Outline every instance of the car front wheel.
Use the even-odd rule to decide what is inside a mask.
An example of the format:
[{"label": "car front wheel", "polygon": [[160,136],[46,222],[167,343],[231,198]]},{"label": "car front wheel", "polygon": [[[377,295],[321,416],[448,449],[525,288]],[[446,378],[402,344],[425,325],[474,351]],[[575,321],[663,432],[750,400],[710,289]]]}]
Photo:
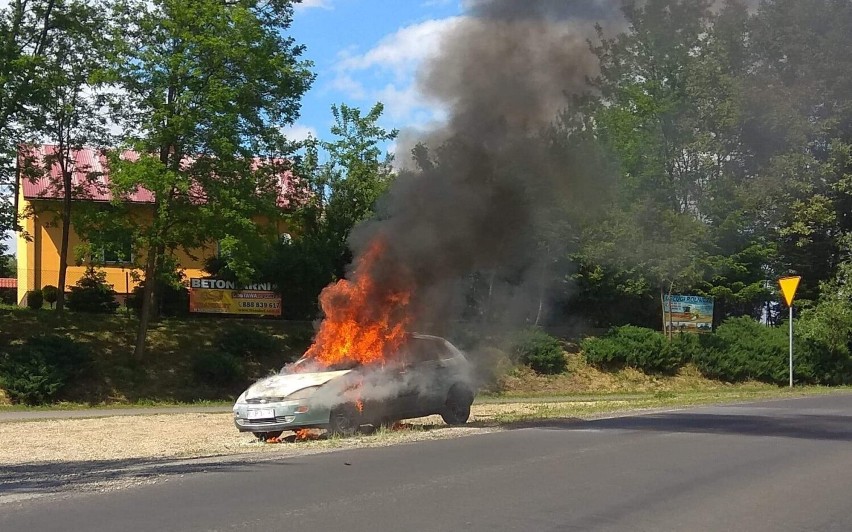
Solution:
[{"label": "car front wheel", "polygon": [[449,392],[441,416],[446,423],[450,425],[463,425],[469,420],[471,405],[475,395],[468,389],[461,385],[454,385]]},{"label": "car front wheel", "polygon": [[358,429],[360,424],[360,413],[354,405],[345,404],[337,406],[331,411],[329,420],[328,431],[330,435],[346,437],[354,435]]}]

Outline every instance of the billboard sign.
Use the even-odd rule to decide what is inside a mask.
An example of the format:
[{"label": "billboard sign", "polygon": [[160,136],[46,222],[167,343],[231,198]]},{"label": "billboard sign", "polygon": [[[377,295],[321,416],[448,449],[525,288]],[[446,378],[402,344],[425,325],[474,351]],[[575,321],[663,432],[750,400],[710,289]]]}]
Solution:
[{"label": "billboard sign", "polygon": [[714,303],[712,298],[688,295],[665,295],[663,299],[663,314],[666,332],[672,331],[677,332],[712,332],[713,324],[713,309]]},{"label": "billboard sign", "polygon": [[274,291],[274,286],[270,283],[259,283],[246,286],[238,286],[235,282],[218,279],[207,279],[191,278],[189,292],[190,300],[189,304],[191,313],[209,313],[264,316],[281,316],[281,296]]}]

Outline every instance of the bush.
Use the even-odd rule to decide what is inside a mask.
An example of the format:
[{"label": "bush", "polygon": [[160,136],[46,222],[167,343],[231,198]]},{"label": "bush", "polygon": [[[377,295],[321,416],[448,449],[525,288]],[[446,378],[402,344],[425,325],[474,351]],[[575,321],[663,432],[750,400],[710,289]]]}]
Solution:
[{"label": "bush", "polygon": [[[158,282],[159,296],[159,314],[163,316],[178,317],[189,315],[189,291],[185,286],[181,285],[176,286],[168,283]],[[142,304],[142,296],[144,289],[145,283],[143,282],[136,286],[128,297],[126,303],[127,307],[133,310],[136,315],[140,315]]]},{"label": "bush", "polygon": [[263,331],[256,330],[242,325],[237,324],[233,327],[224,329],[218,333],[213,342],[214,347],[221,353],[232,355],[244,359],[265,355],[271,352],[278,350],[276,339],[271,335]]},{"label": "bush", "polygon": [[246,371],[243,362],[235,356],[217,351],[209,351],[195,356],[193,360],[193,372],[197,379],[205,384],[220,386],[229,386],[240,383],[245,379]]},{"label": "bush", "polygon": [[[840,385],[852,383],[852,303],[845,299],[828,299],[819,302],[815,307],[804,310],[794,324],[794,338],[796,342],[794,349],[794,357],[800,370],[809,370],[815,382],[830,385]],[[801,376],[795,375],[798,380]]]},{"label": "bush", "polygon": [[0,303],[8,305],[15,305],[17,302],[17,289],[13,288],[0,288]]},{"label": "bush", "polygon": [[674,373],[680,368],[693,349],[695,340],[679,333],[671,343],[662,333],[651,329],[627,325],[611,329],[602,337],[584,339],[580,344],[588,363],[604,368],[633,367],[648,373]]},{"label": "bush", "polygon": [[43,294],[41,290],[36,289],[27,293],[27,304],[28,308],[35,310],[41,309],[43,307],[44,299]]},{"label": "bush", "polygon": [[539,329],[529,329],[517,335],[511,348],[511,352],[517,362],[528,366],[538,373],[547,374],[558,374],[564,372],[567,367],[567,361],[560,342],[555,338]]},{"label": "bush", "polygon": [[106,283],[106,272],[96,271],[91,265],[75,286],[71,286],[67,301],[67,305],[70,310],[77,312],[100,313],[114,313],[119,305],[115,298],[115,293],[110,284]]},{"label": "bush", "polygon": [[[786,383],[788,378],[788,359],[789,339],[786,329],[763,325],[748,316],[728,319],[718,327],[715,334],[703,340],[704,347],[695,355],[694,360],[700,371],[707,377],[732,382],[752,380],[778,384]],[[812,373],[800,365],[798,374],[807,380]]]},{"label": "bush", "polygon": [[42,292],[44,300],[53,308],[54,303],[56,303],[58,296],[58,287],[51,285],[47,285],[42,288]]},{"label": "bush", "polygon": [[49,335],[47,336],[29,338],[22,344],[7,347],[5,353],[0,353],[0,382],[12,401],[33,405],[48,403],[56,399],[69,383],[86,375],[91,365],[91,356],[88,350],[82,345],[62,336]]}]

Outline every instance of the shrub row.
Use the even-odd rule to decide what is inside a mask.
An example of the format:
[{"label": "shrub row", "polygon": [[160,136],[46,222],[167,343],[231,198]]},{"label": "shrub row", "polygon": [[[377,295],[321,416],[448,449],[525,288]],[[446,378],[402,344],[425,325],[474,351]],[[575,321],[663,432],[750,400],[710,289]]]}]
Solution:
[{"label": "shrub row", "polygon": [[[789,337],[786,327],[768,327],[748,317],[727,319],[713,334],[701,335],[677,334],[671,342],[659,331],[630,326],[614,328],[602,337],[586,339],[580,344],[588,362],[602,368],[634,367],[649,373],[672,373],[688,362],[693,362],[704,376],[729,382],[739,382],[753,380],[777,384],[788,383]],[[821,304],[804,312],[796,322],[794,337],[794,378],[800,383],[836,385],[852,383],[852,306],[844,301]]]},{"label": "shrub row", "polygon": [[528,366],[539,374],[557,374],[562,373],[566,370],[567,364],[564,351],[561,344],[557,339],[538,328],[534,328],[522,331],[515,336],[511,345],[510,352],[513,362]]},{"label": "shrub row", "polygon": [[670,343],[663,334],[650,329],[633,326],[622,326],[611,330],[603,337],[585,339],[580,345],[589,363],[607,369],[614,369],[625,366],[634,367],[648,373],[673,373],[682,366],[690,348],[690,340],[677,334],[677,341]]},{"label": "shrub row", "polygon": [[[78,281],[75,286],[70,287],[70,291],[67,296],[67,307],[70,311],[92,313],[113,313],[120,305],[115,299],[116,294],[111,285],[106,282],[106,272],[96,270],[92,267],[88,267],[84,274]],[[58,287],[51,285],[47,285],[42,288],[30,291],[27,295],[27,305],[30,309],[37,310],[42,308],[46,301],[52,307],[57,300],[58,294]]]}]

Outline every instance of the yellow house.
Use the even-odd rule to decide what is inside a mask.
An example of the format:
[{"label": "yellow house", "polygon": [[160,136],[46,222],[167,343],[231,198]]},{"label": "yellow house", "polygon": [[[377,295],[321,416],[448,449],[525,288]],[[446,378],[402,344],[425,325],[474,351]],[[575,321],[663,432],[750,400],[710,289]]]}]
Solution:
[{"label": "yellow house", "polygon": [[[28,292],[50,285],[58,286],[62,226],[60,217],[61,209],[61,172],[58,163],[50,162],[50,172],[39,171],[37,176],[25,176],[22,170],[25,155],[28,167],[44,168],[44,161],[54,161],[57,148],[51,144],[27,148],[27,153],[19,152],[16,185],[16,208],[22,227],[17,238],[17,304],[25,305]],[[72,180],[74,187],[83,190],[74,203],[91,202],[107,204],[112,199],[109,191],[105,157],[94,149],[81,149],[74,153],[75,162]],[[142,272],[137,265],[127,242],[128,249],[121,253],[102,251],[95,262],[104,273],[121,300],[133,291]],[[187,279],[209,276],[203,269],[205,259],[215,256],[217,251],[215,242],[207,247],[193,251],[191,255],[178,251],[175,257]],[[84,243],[72,225],[69,237],[69,249],[66,278],[66,291],[84,275],[87,265],[78,261],[74,250]],[[153,195],[143,188],[128,198],[134,218],[141,223],[150,218],[153,205]],[[285,235],[286,226],[276,223],[279,234]],[[286,187],[290,178],[282,175],[281,184]],[[98,175],[96,180],[89,179],[90,175]]]}]

